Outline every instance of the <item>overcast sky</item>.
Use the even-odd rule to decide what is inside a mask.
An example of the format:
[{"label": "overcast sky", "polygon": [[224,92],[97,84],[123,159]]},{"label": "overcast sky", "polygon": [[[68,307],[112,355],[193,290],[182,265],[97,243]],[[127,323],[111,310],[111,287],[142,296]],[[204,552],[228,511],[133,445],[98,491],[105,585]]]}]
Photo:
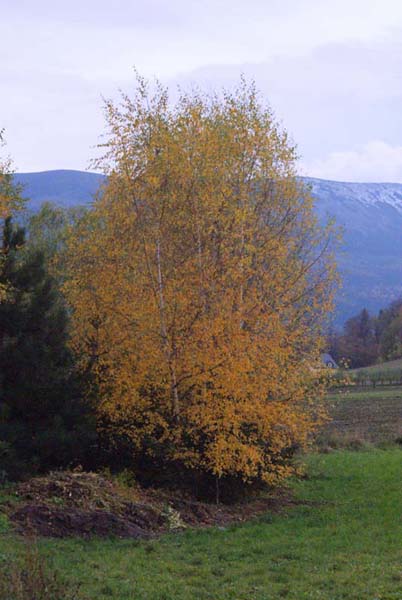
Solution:
[{"label": "overcast sky", "polygon": [[155,76],[170,85],[196,83],[207,89],[234,85],[242,72],[256,80],[257,85],[297,144],[301,156],[300,171],[306,175],[348,181],[402,181],[402,2],[397,0],[180,0],[0,0],[0,128],[5,126],[8,149],[19,172],[61,168],[86,169],[103,130],[102,96],[117,98],[119,87],[129,93],[134,84],[133,67],[147,77]]}]

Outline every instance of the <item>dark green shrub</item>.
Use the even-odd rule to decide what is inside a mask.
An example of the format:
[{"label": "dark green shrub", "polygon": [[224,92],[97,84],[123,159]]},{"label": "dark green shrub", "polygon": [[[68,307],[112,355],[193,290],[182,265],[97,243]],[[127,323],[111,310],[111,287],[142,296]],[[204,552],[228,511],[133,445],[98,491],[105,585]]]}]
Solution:
[{"label": "dark green shrub", "polygon": [[17,479],[24,475],[56,468],[80,464],[87,468],[93,467],[89,457],[95,445],[96,437],[94,424],[89,406],[82,401],[82,382],[75,370],[73,357],[68,346],[69,315],[59,291],[57,281],[49,274],[45,255],[39,250],[25,251],[25,234],[23,228],[14,226],[11,219],[6,219],[2,233],[2,267],[0,271],[0,282],[8,291],[7,298],[0,303],[0,439],[4,443],[0,448],[0,478]]}]

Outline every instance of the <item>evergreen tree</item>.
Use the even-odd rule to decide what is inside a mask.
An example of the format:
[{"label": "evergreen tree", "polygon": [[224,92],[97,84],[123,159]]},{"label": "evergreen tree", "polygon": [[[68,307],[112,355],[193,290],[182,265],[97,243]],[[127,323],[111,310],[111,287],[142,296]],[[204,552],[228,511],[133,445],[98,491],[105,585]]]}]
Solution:
[{"label": "evergreen tree", "polygon": [[381,360],[391,360],[399,358],[402,356],[402,300],[400,299],[391,303],[388,308],[380,311],[377,321],[377,333],[379,340]]},{"label": "evergreen tree", "polygon": [[0,304],[0,439],[6,442],[18,459],[14,464],[14,475],[18,475],[22,465],[41,470],[87,460],[91,429],[80,399],[80,388],[67,342],[68,332],[68,316],[55,282],[47,271],[44,252],[36,249],[24,253],[25,233],[21,227],[14,227],[11,218],[6,218],[2,238],[3,267],[0,277],[0,281],[8,290],[6,301]]},{"label": "evergreen tree", "polygon": [[357,315],[347,320],[343,329],[343,333],[339,335],[333,333],[329,338],[329,350],[337,362],[342,363],[345,361],[351,368],[363,367],[375,363],[378,358],[378,346],[376,326],[376,319],[371,316],[366,309],[362,309]]}]

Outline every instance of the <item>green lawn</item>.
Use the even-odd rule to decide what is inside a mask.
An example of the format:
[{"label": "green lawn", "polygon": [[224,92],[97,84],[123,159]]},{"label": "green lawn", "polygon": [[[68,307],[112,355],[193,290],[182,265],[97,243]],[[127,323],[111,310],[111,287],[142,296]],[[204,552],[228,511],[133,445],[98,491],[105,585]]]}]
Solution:
[{"label": "green lawn", "polygon": [[[143,600],[227,600],[315,599],[330,600],[402,600],[402,450],[397,448],[388,451],[348,452],[344,451],[307,457],[309,478],[293,483],[297,496],[306,502],[279,515],[267,515],[258,521],[230,527],[224,530],[216,529],[193,531],[167,536],[157,541],[143,542],[113,540],[103,541],[43,541],[41,547],[53,557],[58,567],[73,580],[82,582],[82,590],[90,599]],[[0,538],[0,558],[7,560],[21,546],[13,536],[3,534]]]},{"label": "green lawn", "polygon": [[388,387],[384,387],[372,388],[368,387],[362,388],[357,388],[352,387],[339,391],[332,391],[327,394],[327,400],[334,402],[341,402],[345,400],[378,400],[398,398],[402,400],[402,386],[390,386]]}]

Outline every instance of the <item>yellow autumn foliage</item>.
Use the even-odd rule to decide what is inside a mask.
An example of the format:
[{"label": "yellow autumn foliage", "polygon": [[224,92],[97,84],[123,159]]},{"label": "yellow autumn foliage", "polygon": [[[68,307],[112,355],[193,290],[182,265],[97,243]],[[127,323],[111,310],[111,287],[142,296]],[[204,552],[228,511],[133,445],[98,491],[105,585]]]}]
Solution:
[{"label": "yellow autumn foliage", "polygon": [[275,483],[292,472],[288,459],[295,447],[306,444],[322,415],[317,398],[320,391],[316,368],[322,344],[322,327],[331,305],[335,275],[329,251],[331,231],[318,228],[308,191],[295,174],[296,152],[253,86],[242,80],[236,91],[207,96],[199,92],[182,93],[174,105],[160,84],[152,93],[140,77],[134,97],[123,96],[121,104],[106,103],[106,118],[109,132],[101,164],[109,180],[88,215],[70,233],[67,253],[68,277],[63,290],[73,310],[72,342],[83,370],[90,372],[97,389],[99,422],[110,431],[129,438],[138,452],[163,452],[167,461],[175,461],[188,468],[209,473],[219,478],[229,476]]},{"label": "yellow autumn foliage", "polygon": [[[0,161],[0,219],[2,222],[21,208],[23,204],[23,199],[22,199],[19,186],[15,185],[13,179],[12,164],[10,158],[5,158]],[[7,295],[7,287],[5,284],[0,282],[0,302],[4,300]],[[2,265],[3,259],[3,251],[1,248],[0,253],[0,278],[1,276]],[[3,130],[0,130],[0,148],[5,145],[3,138]]]}]

